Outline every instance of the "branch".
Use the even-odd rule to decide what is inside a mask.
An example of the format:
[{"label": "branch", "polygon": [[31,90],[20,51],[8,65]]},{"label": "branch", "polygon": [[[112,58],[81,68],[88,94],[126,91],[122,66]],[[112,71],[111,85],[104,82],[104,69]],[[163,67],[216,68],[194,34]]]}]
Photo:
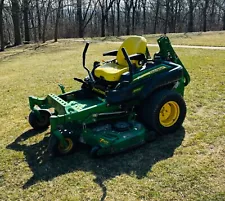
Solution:
[{"label": "branch", "polygon": [[224,7],[225,2],[225,0],[223,4],[222,4],[219,2],[215,2],[215,3],[218,7],[224,11],[225,11],[225,5]]},{"label": "branch", "polygon": [[116,0],[111,0],[108,7],[106,8],[105,13],[108,13],[109,9],[113,6],[112,5],[115,1]]},{"label": "branch", "polygon": [[94,13],[96,9],[97,1],[94,6],[94,8],[89,18],[83,27],[83,31],[89,23],[92,18]]},{"label": "branch", "polygon": [[92,0],[89,0],[88,6],[84,15],[83,20],[84,22],[85,18],[86,20],[87,14],[88,13],[91,3]]}]

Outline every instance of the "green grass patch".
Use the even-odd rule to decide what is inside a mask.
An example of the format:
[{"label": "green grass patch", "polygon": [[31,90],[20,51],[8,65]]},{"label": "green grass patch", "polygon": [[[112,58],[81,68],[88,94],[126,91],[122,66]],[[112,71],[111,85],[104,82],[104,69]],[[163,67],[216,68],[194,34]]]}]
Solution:
[{"label": "green grass patch", "polygon": [[[84,147],[78,152],[68,156],[51,160],[45,158],[45,152],[49,136],[49,130],[38,133],[32,131],[26,119],[29,113],[28,100],[28,95],[44,96],[49,93],[61,93],[56,84],[61,83],[65,85],[67,90],[77,89],[81,86],[72,79],[76,76],[82,78],[87,76],[81,65],[81,57],[84,43],[71,40],[61,40],[57,43],[48,42],[45,46],[27,45],[23,47],[10,49],[0,55],[0,82],[2,98],[0,100],[0,180],[0,200],[105,200],[182,200],[224,200],[225,192],[225,166],[224,162],[225,152],[224,146],[225,142],[225,69],[225,51],[214,50],[182,49],[177,49],[178,54],[190,73],[191,79],[190,85],[186,88],[185,95],[188,111],[183,127],[173,135],[163,136],[155,141],[130,152],[111,157],[107,157],[100,159],[91,159],[88,155],[88,150]],[[118,48],[119,44],[101,43],[92,43],[89,48],[87,56],[87,66],[91,67],[94,60],[103,60],[102,52]],[[151,53],[155,52],[158,48],[150,48]]]},{"label": "green grass patch", "polygon": [[[225,46],[225,42],[223,39],[225,36],[225,31],[220,31],[216,32],[202,32],[184,33],[169,33],[167,34],[173,44],[180,45],[188,45],[207,46],[220,46],[224,47]],[[154,35],[145,35],[149,43],[154,43],[154,42],[160,35],[161,34],[156,34]]]},{"label": "green grass patch", "polygon": [[[225,39],[224,41],[225,35],[225,31],[212,31],[214,32],[208,31],[210,32],[203,32],[183,33],[167,33],[167,35],[170,39],[172,43],[172,44],[181,45],[188,45],[207,46],[220,46],[224,47],[225,45]],[[106,37],[98,38],[100,37],[92,38],[91,39],[91,40],[104,41],[121,41],[130,36],[122,36],[118,37],[114,36],[108,36],[110,37]],[[142,35],[147,39],[148,43],[152,44],[157,43],[156,41],[159,37],[159,36],[163,34],[159,33],[161,34],[152,34]]]}]

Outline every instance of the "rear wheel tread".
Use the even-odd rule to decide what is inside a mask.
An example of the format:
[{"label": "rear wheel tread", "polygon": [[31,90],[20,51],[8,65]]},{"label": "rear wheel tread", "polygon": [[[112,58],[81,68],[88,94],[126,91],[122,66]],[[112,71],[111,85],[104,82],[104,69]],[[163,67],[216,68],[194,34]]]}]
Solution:
[{"label": "rear wheel tread", "polygon": [[[144,105],[142,109],[142,118],[147,127],[153,129],[159,133],[162,134],[171,133],[176,131],[182,124],[185,118],[186,114],[186,105],[181,95],[174,91],[168,90],[163,90],[158,92],[157,92],[152,95],[148,98],[145,101]],[[179,107],[179,116],[175,123],[172,126],[166,127],[161,124],[159,118],[159,114],[162,107],[166,103],[171,102],[169,101],[174,101]]]}]

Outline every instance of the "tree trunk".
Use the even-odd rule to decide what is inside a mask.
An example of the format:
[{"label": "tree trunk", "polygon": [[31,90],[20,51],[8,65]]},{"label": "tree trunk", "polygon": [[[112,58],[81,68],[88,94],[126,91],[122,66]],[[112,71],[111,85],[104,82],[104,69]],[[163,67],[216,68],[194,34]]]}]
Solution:
[{"label": "tree trunk", "polygon": [[108,24],[108,13],[112,6],[115,0],[110,0],[109,2],[106,0],[107,1],[103,0],[103,1],[98,0],[99,4],[101,8],[101,37],[105,37],[105,31],[106,21],[106,19]]},{"label": "tree trunk", "polygon": [[106,35],[109,35],[109,24],[108,11],[106,15],[105,13],[105,25]]},{"label": "tree trunk", "polygon": [[36,5],[37,15],[38,29],[38,38],[40,41],[42,37],[41,32],[41,17],[39,8],[39,4],[38,0],[36,0]]},{"label": "tree trunk", "polygon": [[193,21],[194,19],[193,14],[194,8],[193,4],[193,0],[189,0],[189,17],[188,28],[188,32],[193,32],[194,31],[193,26]]},{"label": "tree trunk", "polygon": [[1,46],[0,51],[4,51],[4,37],[3,22],[3,12],[4,4],[4,0],[0,0],[0,36]]},{"label": "tree trunk", "polygon": [[216,4],[215,0],[212,0],[212,6],[210,16],[210,27],[213,28],[215,27],[215,2]]},{"label": "tree trunk", "polygon": [[130,9],[127,9],[126,22],[126,35],[130,35]]},{"label": "tree trunk", "polygon": [[133,3],[132,8],[132,34],[135,34],[135,17],[137,5],[138,1],[136,0],[135,1],[135,3]]},{"label": "tree trunk", "polygon": [[111,24],[112,28],[112,35],[115,36],[115,6],[112,6],[111,11],[111,18],[112,26]]},{"label": "tree trunk", "polygon": [[99,1],[101,9],[101,37],[105,37],[105,3],[104,0],[102,4],[100,1]]},{"label": "tree trunk", "polygon": [[173,32],[176,33],[177,26],[177,22],[178,8],[179,4],[178,6],[179,3],[178,0],[176,0],[175,5],[175,9],[174,16],[173,20],[174,18],[173,23]]},{"label": "tree trunk", "polygon": [[133,8],[132,11],[133,9],[132,14],[132,34],[135,34],[135,15],[136,9],[134,6]]},{"label": "tree trunk", "polygon": [[58,38],[58,28],[59,24],[60,12],[61,8],[62,0],[59,0],[58,3],[58,5],[56,17],[55,27],[54,38],[54,42],[57,42]]},{"label": "tree trunk", "polygon": [[168,21],[169,15],[169,0],[166,0],[166,16],[164,28],[164,34],[168,33],[167,32]]},{"label": "tree trunk", "polygon": [[146,1],[147,0],[143,1],[143,32],[145,35],[146,31]]},{"label": "tree trunk", "polygon": [[117,36],[120,36],[120,0],[117,0]]},{"label": "tree trunk", "polygon": [[21,44],[21,40],[20,25],[20,15],[19,17],[20,11],[19,4],[18,0],[12,0],[12,16],[14,28],[14,39],[15,37],[14,45],[16,46]]},{"label": "tree trunk", "polygon": [[29,14],[31,21],[30,19],[31,23],[32,29],[34,37],[33,41],[34,40],[35,42],[39,41],[37,39],[37,34],[34,20],[33,12],[31,11],[30,10]]},{"label": "tree trunk", "polygon": [[207,11],[209,3],[209,0],[205,0],[205,2],[203,10],[203,32],[206,32],[207,30]]},{"label": "tree trunk", "polygon": [[104,11],[102,11],[101,24],[101,37],[105,37],[105,18]]},{"label": "tree trunk", "polygon": [[24,8],[23,9],[23,15],[24,25],[25,39],[26,43],[29,43],[30,39],[29,26],[28,17],[29,5],[28,0],[24,0],[23,3]]},{"label": "tree trunk", "polygon": [[125,15],[126,23],[126,35],[130,35],[130,14],[131,8],[133,4],[133,0],[132,1],[128,0],[126,0],[125,3],[125,9],[126,17]]},{"label": "tree trunk", "polygon": [[156,9],[155,18],[153,30],[153,34],[156,34],[156,31],[158,22],[159,8],[160,5],[159,2],[160,4],[159,0],[157,0],[156,5]]},{"label": "tree trunk", "polygon": [[46,35],[47,22],[49,14],[50,7],[51,3],[51,0],[48,0],[48,3],[46,12],[44,18],[43,29],[42,38],[42,42],[45,43],[46,42],[45,33]]},{"label": "tree trunk", "polygon": [[176,1],[169,1],[169,10],[168,14],[169,12],[168,26],[166,26],[170,29],[168,30],[166,31],[169,32],[175,33],[176,21],[175,23],[176,13]]},{"label": "tree trunk", "polygon": [[46,37],[45,39],[46,32],[47,20],[45,16],[45,20],[43,26],[42,40],[43,43],[47,42],[46,41]]},{"label": "tree trunk", "polygon": [[224,11],[223,16],[223,30],[225,30],[225,9],[222,11]]},{"label": "tree trunk", "polygon": [[78,26],[78,35],[81,39],[83,36],[83,26],[82,11],[82,1],[81,0],[77,0],[77,12]]},{"label": "tree trunk", "polygon": [[[93,5],[94,7],[91,6],[92,0],[89,0],[88,6],[87,6],[85,10],[84,10],[81,12],[85,11],[83,15],[82,13],[82,38],[84,35],[85,29],[90,22],[92,23],[93,22],[92,19],[95,12],[97,3],[95,2]],[[89,11],[91,11],[89,15],[88,14]],[[96,25],[97,27],[97,22]],[[92,31],[92,28],[91,29]]]},{"label": "tree trunk", "polygon": [[178,5],[177,20],[177,27],[178,25],[177,31],[178,33],[182,32],[183,29],[181,28],[183,27],[182,24],[181,16],[182,14],[182,3],[180,0]]}]

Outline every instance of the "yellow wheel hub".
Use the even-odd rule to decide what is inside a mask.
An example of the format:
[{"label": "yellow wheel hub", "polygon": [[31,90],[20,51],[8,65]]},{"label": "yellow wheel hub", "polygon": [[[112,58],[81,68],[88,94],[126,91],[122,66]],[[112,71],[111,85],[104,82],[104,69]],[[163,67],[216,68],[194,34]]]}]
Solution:
[{"label": "yellow wheel hub", "polygon": [[60,144],[58,146],[59,151],[64,154],[65,154],[71,151],[74,145],[72,140],[69,138],[65,138],[66,143],[67,141],[67,145],[68,146],[64,147]]},{"label": "yellow wheel hub", "polygon": [[174,101],[170,101],[166,103],[162,106],[162,107],[159,114],[159,120],[161,125],[165,127],[169,127],[174,125],[177,121],[179,117],[180,113],[180,109],[178,104]]}]

